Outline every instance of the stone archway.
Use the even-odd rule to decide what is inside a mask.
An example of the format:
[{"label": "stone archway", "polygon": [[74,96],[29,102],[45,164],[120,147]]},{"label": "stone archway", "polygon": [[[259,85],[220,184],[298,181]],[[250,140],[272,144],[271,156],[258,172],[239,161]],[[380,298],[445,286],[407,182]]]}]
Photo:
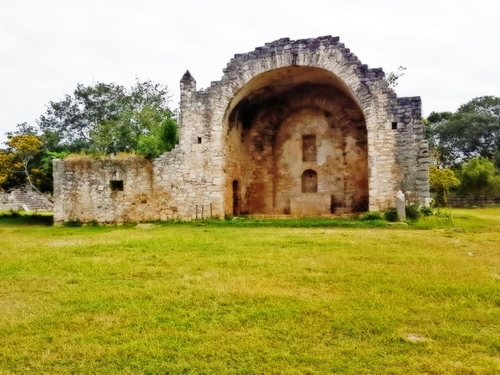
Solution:
[{"label": "stone archway", "polygon": [[[151,162],[138,158],[130,165],[130,159],[117,158],[89,161],[83,171],[73,160],[54,160],[54,222],[59,223],[69,220],[112,222],[199,218],[199,210],[221,217],[233,213],[281,214],[285,213],[315,215],[385,209],[395,205],[396,192],[402,190],[409,202],[424,204],[429,200],[428,166],[430,162],[427,143],[423,136],[420,97],[400,97],[387,85],[382,68],[368,68],[337,37],[323,36],[316,38],[293,40],[283,38],[266,44],[246,53],[234,55],[223,70],[223,77],[218,81],[212,81],[208,88],[197,90],[196,81],[188,70],[180,82],[179,145]],[[110,179],[117,167],[123,170],[123,191],[118,201],[102,182]],[[302,174],[309,169],[317,174],[316,191],[302,191]]]},{"label": "stone archway", "polygon": [[[315,215],[332,213],[332,203],[337,207],[336,212],[368,211],[368,168],[367,131],[363,113],[352,94],[337,76],[323,69],[310,67],[286,67],[263,73],[251,80],[242,90],[247,95],[239,97],[228,117],[229,124],[227,172],[231,179],[237,179],[241,184],[241,212],[251,214],[294,214],[298,213]],[[302,174],[305,170],[315,170],[319,176],[315,192],[302,192]]]}]

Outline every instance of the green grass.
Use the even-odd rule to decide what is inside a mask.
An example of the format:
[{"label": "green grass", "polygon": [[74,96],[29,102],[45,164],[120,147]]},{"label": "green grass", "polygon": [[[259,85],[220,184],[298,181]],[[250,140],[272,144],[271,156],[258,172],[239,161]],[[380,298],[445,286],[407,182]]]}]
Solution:
[{"label": "green grass", "polygon": [[28,217],[8,217],[0,220],[0,374],[329,374],[500,374],[500,209],[453,210],[454,228],[446,216],[434,216],[408,226],[359,227],[359,220],[347,220],[341,225],[311,219],[282,221],[256,220],[208,221],[188,223],[161,223],[150,229],[123,227],[49,227]]}]

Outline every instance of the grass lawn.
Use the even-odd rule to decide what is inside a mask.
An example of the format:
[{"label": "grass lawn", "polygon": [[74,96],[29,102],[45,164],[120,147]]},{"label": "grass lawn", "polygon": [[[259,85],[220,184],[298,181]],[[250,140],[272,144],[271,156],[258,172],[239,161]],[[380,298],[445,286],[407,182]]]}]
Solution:
[{"label": "grass lawn", "polygon": [[353,225],[337,226],[326,223],[316,226],[292,220],[287,223],[264,221],[205,222],[160,224],[152,228],[120,227],[50,227],[21,218],[0,218],[0,374],[446,374],[500,374],[500,208],[453,211],[455,229],[445,217],[432,217],[406,227],[381,225],[359,229]]}]

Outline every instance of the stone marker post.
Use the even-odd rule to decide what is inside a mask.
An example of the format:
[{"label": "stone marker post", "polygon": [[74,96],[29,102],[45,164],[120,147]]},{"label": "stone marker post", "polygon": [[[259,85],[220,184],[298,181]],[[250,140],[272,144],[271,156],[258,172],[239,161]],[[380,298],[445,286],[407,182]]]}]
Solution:
[{"label": "stone marker post", "polygon": [[400,221],[404,221],[406,220],[405,203],[405,198],[404,194],[400,189],[397,193],[397,200],[396,198],[397,204],[397,214]]}]

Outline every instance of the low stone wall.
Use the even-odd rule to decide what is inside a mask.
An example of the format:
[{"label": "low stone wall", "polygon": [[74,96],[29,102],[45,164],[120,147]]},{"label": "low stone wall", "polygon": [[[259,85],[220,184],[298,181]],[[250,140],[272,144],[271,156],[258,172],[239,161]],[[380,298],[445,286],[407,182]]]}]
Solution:
[{"label": "low stone wall", "polygon": [[493,198],[489,198],[485,196],[463,196],[453,195],[448,197],[448,201],[452,207],[460,207],[467,208],[477,206],[491,206],[500,205],[500,197]]},{"label": "low stone wall", "polygon": [[133,155],[97,158],[85,157],[70,158],[62,160],[54,160],[54,221],[56,225],[68,221],[79,221],[85,223],[95,221],[101,223],[117,223],[181,219],[185,220],[221,216],[220,189],[217,184],[219,177],[211,171],[202,158],[198,158],[194,154],[190,163],[188,157],[191,153],[182,152],[177,148],[153,161],[148,160],[141,156]]},{"label": "low stone wall", "polygon": [[158,196],[158,192],[154,188],[151,162],[141,157],[131,155],[123,158],[105,158],[93,159],[89,157],[80,157],[54,161],[54,196],[55,200],[54,219],[55,224],[73,220],[84,222],[118,223],[133,221],[143,221],[156,219],[158,209],[164,206],[161,202],[169,196]]}]

